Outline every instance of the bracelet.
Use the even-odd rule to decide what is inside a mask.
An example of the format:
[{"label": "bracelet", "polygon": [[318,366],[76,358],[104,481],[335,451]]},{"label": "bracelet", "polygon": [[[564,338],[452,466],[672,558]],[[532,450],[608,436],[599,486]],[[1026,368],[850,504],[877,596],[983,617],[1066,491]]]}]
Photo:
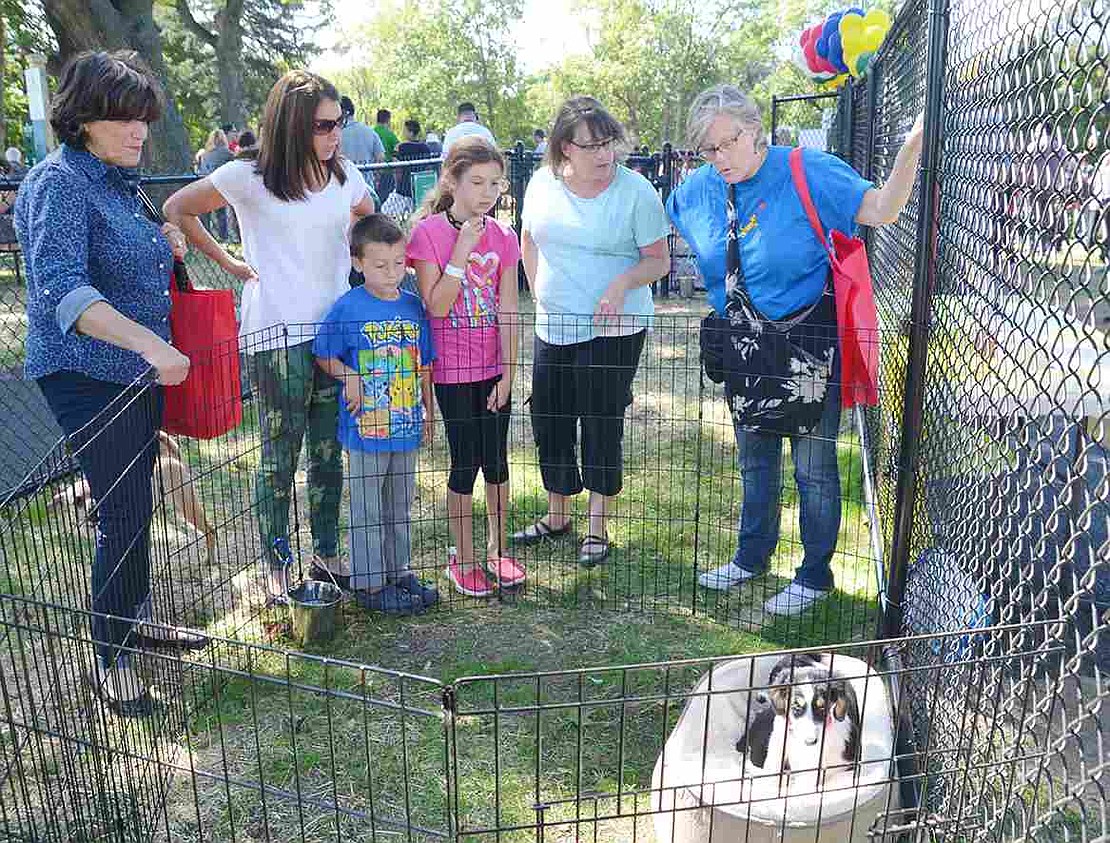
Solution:
[{"label": "bracelet", "polygon": [[443,271],[443,274],[461,281],[465,278],[465,271],[462,269],[448,262]]}]

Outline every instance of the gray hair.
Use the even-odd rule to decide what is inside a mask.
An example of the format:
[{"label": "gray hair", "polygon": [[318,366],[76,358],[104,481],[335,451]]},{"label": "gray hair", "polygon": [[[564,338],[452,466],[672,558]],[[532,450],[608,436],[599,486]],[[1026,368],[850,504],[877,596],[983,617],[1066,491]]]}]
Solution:
[{"label": "gray hair", "polygon": [[690,146],[695,149],[701,146],[712,122],[719,116],[724,115],[729,117],[741,128],[754,129],[754,142],[756,151],[761,152],[767,145],[759,109],[753,101],[733,85],[720,84],[703,91],[694,100],[690,108],[687,123],[687,136]]}]

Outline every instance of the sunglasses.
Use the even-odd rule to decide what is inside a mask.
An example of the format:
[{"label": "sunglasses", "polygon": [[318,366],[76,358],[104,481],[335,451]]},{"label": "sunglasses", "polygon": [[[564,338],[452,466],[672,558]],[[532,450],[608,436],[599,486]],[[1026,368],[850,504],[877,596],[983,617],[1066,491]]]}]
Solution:
[{"label": "sunglasses", "polygon": [[347,125],[348,119],[346,115],[342,115],[341,117],[335,120],[326,119],[313,121],[312,126],[314,134],[318,136],[328,135],[336,129],[342,129]]}]

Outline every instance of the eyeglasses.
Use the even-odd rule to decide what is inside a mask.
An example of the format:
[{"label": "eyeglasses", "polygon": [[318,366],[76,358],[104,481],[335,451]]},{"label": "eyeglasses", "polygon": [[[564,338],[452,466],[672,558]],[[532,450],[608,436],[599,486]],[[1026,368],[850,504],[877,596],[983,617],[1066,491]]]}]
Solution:
[{"label": "eyeglasses", "polygon": [[342,115],[339,119],[333,120],[328,119],[318,120],[314,120],[312,125],[314,134],[320,136],[328,135],[337,128],[342,129],[347,125],[348,119],[346,115]]},{"label": "eyeglasses", "polygon": [[571,139],[569,142],[574,146],[587,152],[609,151],[617,140],[614,136],[606,139],[589,143],[579,143]]},{"label": "eyeglasses", "polygon": [[698,156],[704,160],[708,161],[717,155],[725,153],[731,150],[735,145],[741,136],[745,133],[746,129],[741,128],[735,135],[715,146],[701,147],[695,150]]}]

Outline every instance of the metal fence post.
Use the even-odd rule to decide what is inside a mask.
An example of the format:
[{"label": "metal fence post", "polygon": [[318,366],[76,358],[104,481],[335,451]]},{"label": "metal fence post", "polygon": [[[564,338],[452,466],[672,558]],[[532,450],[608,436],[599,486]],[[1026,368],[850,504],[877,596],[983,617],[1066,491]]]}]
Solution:
[{"label": "metal fence post", "polygon": [[[532,173],[532,158],[530,152],[525,152],[523,142],[518,140],[508,156],[510,179],[510,188],[513,198],[513,226],[519,242],[522,237],[522,208],[527,185]],[[528,282],[522,258],[518,264],[518,290],[522,292],[528,289]]]},{"label": "metal fence post", "polygon": [[897,637],[901,632],[903,602],[910,555],[917,493],[920,443],[928,348],[932,317],[932,298],[936,272],[938,245],[936,230],[939,219],[939,170],[941,151],[944,89],[949,21],[948,0],[929,0],[925,100],[925,128],[919,188],[919,208],[908,358],[908,368],[903,407],[899,468],[896,489],[891,552],[882,622],[882,637]]},{"label": "metal fence post", "polygon": [[[675,155],[670,141],[663,144],[662,178],[663,182],[660,189],[661,200],[665,205],[673,188],[675,171],[674,163]],[[662,285],[661,294],[663,298],[669,298],[672,277],[674,273],[674,261],[670,260],[667,275],[660,279]],[[673,234],[668,234],[668,241],[669,252],[674,250],[674,239]]]},{"label": "metal fence post", "polygon": [[771,128],[770,135],[772,144],[777,143],[778,131],[779,95],[773,95],[771,102]]},{"label": "metal fence post", "polygon": [[511,186],[513,193],[514,208],[513,221],[514,229],[519,239],[522,233],[522,207],[525,189],[531,173],[525,173],[525,152],[522,140],[517,142],[512,151],[510,160]]}]

